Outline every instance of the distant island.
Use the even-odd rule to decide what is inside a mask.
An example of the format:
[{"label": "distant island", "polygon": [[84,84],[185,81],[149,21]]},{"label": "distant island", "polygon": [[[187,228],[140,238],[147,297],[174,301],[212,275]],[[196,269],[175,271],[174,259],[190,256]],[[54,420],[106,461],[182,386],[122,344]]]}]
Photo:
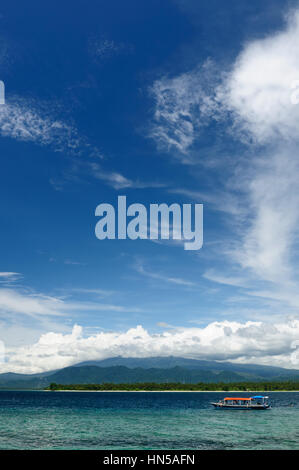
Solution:
[{"label": "distant island", "polygon": [[286,382],[263,382],[217,383],[181,383],[177,382],[169,383],[155,383],[151,382],[139,383],[112,383],[90,384],[62,384],[52,383],[44,389],[46,390],[53,391],[224,391],[231,392],[235,391],[246,392],[246,391],[250,392],[254,391],[258,392],[277,391],[299,391],[299,382],[284,381]]}]

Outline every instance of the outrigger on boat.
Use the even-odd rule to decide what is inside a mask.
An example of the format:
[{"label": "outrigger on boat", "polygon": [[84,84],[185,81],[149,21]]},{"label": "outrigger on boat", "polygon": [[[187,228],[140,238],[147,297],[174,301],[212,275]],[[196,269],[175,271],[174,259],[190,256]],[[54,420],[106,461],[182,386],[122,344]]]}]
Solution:
[{"label": "outrigger on boat", "polygon": [[257,409],[261,410],[268,409],[271,407],[267,396],[261,396],[257,395],[249,398],[239,397],[227,397],[222,400],[215,402],[211,403],[215,408],[234,409]]}]

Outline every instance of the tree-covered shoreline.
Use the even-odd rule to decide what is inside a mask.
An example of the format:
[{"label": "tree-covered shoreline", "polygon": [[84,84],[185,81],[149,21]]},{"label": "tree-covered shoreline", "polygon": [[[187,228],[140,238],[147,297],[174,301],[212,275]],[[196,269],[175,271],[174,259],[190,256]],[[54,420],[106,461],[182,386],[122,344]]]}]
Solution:
[{"label": "tree-covered shoreline", "polygon": [[299,382],[284,381],[286,382],[251,382],[229,383],[203,383],[201,382],[196,384],[176,383],[122,383],[118,384],[114,383],[90,384],[62,384],[52,383],[44,390],[57,391],[132,391],[221,391],[231,392],[236,391],[242,392],[251,391],[261,392],[274,391],[299,391]]}]

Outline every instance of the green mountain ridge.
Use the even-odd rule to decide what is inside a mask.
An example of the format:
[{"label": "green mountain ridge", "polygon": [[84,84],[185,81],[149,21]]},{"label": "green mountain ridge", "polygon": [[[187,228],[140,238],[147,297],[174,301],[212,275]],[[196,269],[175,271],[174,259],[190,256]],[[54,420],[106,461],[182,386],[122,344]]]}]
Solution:
[{"label": "green mountain ridge", "polygon": [[276,376],[280,376],[294,374],[299,376],[299,370],[291,369],[286,369],[281,367],[260,365],[258,364],[244,364],[206,360],[201,360],[186,358],[171,356],[162,357],[128,358],[119,356],[115,357],[109,358],[103,360],[87,361],[74,365],[76,366],[95,365],[100,367],[125,366],[129,368],[137,368],[139,367],[147,369],[152,368],[159,368],[166,369],[176,367],[176,366],[188,369],[193,369],[222,371],[226,370],[248,374],[259,375],[264,378],[267,376],[271,377]]},{"label": "green mountain ridge", "polygon": [[165,383],[176,382],[193,384],[198,382],[209,383],[225,383],[253,381],[299,381],[299,371],[268,366],[236,364],[212,361],[199,361],[191,359],[168,357],[170,358],[111,358],[107,360],[78,364],[55,371],[38,374],[18,374],[10,373],[0,374],[0,389],[43,389],[51,383],[68,384],[135,383],[151,382],[156,383]]}]

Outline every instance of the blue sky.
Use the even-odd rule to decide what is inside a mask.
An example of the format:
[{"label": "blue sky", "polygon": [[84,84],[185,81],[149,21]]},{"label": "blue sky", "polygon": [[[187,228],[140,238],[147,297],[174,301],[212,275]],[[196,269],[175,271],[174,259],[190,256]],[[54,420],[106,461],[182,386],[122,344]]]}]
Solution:
[{"label": "blue sky", "polygon": [[[35,372],[72,364],[83,360],[119,355],[173,355],[244,362],[259,362],[295,368],[292,342],[299,338],[297,278],[299,201],[297,148],[299,108],[291,102],[292,82],[299,79],[299,55],[295,42],[299,40],[298,3],[278,1],[231,2],[178,0],[154,1],[98,1],[69,3],[64,1],[45,4],[30,0],[22,6],[3,1],[0,12],[0,78],[6,85],[6,104],[0,106],[1,203],[0,332],[7,352],[1,370]],[[169,242],[154,243],[148,240],[98,240],[94,235],[96,206],[104,201],[116,205],[118,195],[126,195],[129,203],[204,203],[204,245],[200,251],[184,251],[182,245]]]}]

